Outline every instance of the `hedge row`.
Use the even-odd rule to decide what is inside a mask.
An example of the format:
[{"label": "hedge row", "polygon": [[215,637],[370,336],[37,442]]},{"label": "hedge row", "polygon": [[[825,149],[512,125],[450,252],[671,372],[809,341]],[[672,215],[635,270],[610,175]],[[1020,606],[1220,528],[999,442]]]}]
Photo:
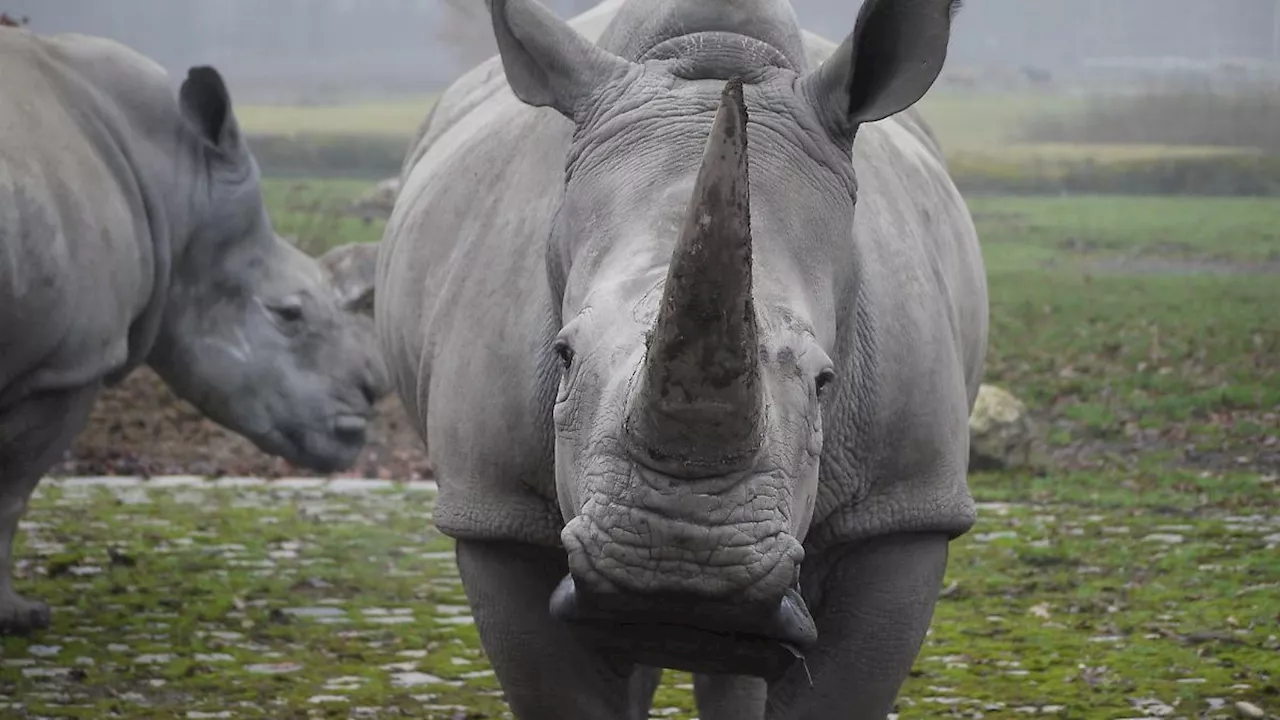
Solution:
[{"label": "hedge row", "polygon": [[[1014,159],[977,155],[960,155],[949,159],[951,174],[962,191],[971,194],[1119,194],[1233,196],[1280,196],[1280,155],[1244,154],[1112,160],[1068,159]],[[252,136],[251,145],[265,176],[285,178],[344,178],[376,180],[398,174],[408,145],[406,139],[368,136]]]},{"label": "hedge row", "polygon": [[1003,160],[971,156],[954,157],[949,162],[951,174],[961,191],[967,194],[1101,194],[1188,196],[1238,196],[1271,197],[1280,196],[1280,155],[1215,155],[1097,161],[1089,159],[1029,161]]},{"label": "hedge row", "polygon": [[1035,119],[1025,124],[1016,139],[1027,142],[1148,144],[1260,148],[1280,153],[1280,87],[1259,85],[1246,91],[1226,92],[1156,92],[1134,95],[1100,95],[1089,98],[1082,110],[1065,116],[1051,115]]},{"label": "hedge row", "polygon": [[263,175],[278,178],[316,178],[377,180],[398,174],[409,143],[407,138],[356,135],[334,136],[300,135],[255,135],[248,138]]}]

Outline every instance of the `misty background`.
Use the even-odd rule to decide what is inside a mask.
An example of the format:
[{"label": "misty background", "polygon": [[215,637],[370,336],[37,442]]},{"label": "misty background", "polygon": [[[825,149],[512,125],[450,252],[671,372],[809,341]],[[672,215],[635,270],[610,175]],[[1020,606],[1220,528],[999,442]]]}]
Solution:
[{"label": "misty background", "polygon": [[[238,99],[249,102],[324,103],[418,95],[439,91],[468,66],[490,54],[493,45],[482,0],[5,0],[0,10],[30,17],[33,30],[49,33],[76,31],[113,37],[150,56],[178,75],[194,64],[214,63],[227,76]],[[1280,57],[1280,0],[968,0],[956,27],[945,83],[972,88],[1052,84],[1061,89],[1105,83],[1114,84],[1157,72],[1190,80],[1227,68],[1238,77],[1261,76],[1274,80]],[[851,29],[860,3],[843,0],[793,0],[804,25],[836,41]],[[596,4],[590,0],[545,0],[564,18]]]}]

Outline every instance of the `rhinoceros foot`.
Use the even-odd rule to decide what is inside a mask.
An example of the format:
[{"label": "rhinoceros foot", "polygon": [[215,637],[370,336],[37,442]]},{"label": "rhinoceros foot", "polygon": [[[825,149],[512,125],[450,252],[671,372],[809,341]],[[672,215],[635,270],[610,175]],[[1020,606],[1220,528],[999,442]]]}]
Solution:
[{"label": "rhinoceros foot", "polygon": [[51,611],[48,605],[39,601],[30,600],[12,591],[0,591],[0,635],[25,635],[49,627],[51,620]]},{"label": "rhinoceros foot", "polygon": [[554,617],[573,624],[586,633],[598,648],[627,662],[714,675],[747,675],[773,680],[781,676],[817,642],[817,628],[805,603],[797,591],[789,589],[776,607],[749,606],[685,596],[591,593],[577,586],[572,576],[566,576],[552,594],[549,607]]}]

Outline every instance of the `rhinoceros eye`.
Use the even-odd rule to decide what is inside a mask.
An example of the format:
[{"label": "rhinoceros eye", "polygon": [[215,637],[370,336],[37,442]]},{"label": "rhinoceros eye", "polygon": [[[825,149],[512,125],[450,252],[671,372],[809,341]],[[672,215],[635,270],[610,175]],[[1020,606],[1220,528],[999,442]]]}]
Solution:
[{"label": "rhinoceros eye", "polygon": [[575,354],[574,351],[567,341],[560,339],[553,344],[553,350],[559,358],[563,368],[566,372],[571,369]]},{"label": "rhinoceros eye", "polygon": [[833,370],[829,369],[825,369],[819,373],[815,379],[815,389],[818,397],[822,397],[824,391],[829,384],[835,380],[835,374]]},{"label": "rhinoceros eye", "polygon": [[288,324],[296,323],[302,320],[303,316],[303,308],[300,300],[296,298],[290,298],[272,303],[265,305],[271,314],[279,321]]}]

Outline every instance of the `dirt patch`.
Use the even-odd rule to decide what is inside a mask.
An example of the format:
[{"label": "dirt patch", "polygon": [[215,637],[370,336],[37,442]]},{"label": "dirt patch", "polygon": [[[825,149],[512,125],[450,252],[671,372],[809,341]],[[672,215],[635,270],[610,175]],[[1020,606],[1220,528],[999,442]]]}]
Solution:
[{"label": "dirt patch", "polygon": [[[1074,261],[1079,263],[1086,271],[1105,274],[1168,275],[1261,275],[1280,274],[1280,256],[1271,256],[1264,259],[1244,260],[1221,254],[1206,254],[1192,244],[1173,241],[1158,241],[1137,246],[1127,246],[1117,242],[1071,236],[1056,244],[1056,250],[1075,256]],[[1058,264],[1055,259],[1043,264],[1049,268]]]},{"label": "dirt patch", "polygon": [[[260,451],[248,440],[204,418],[192,405],[175,397],[153,371],[142,367],[117,387],[106,390],[98,400],[88,425],[50,475],[153,475],[180,474],[279,477],[315,474]],[[422,479],[432,475],[424,448],[397,398],[391,394],[380,403],[369,434],[369,441],[352,469],[334,476],[356,476],[407,480]]]},{"label": "dirt patch", "polygon": [[[1230,444],[1217,447],[1197,445],[1195,430],[1184,424],[1172,423],[1160,428],[1141,428],[1131,425],[1124,430],[1123,437],[1106,438],[1084,437],[1078,431],[1070,442],[1054,445],[1048,449],[1048,469],[1070,472],[1122,469],[1136,471],[1146,458],[1161,457],[1164,465],[1172,469],[1216,472],[1233,471],[1255,472],[1264,475],[1280,475],[1280,436],[1266,432],[1247,441],[1237,440]],[[1071,428],[1072,422],[1042,410],[1032,415],[1041,427]],[[1276,416],[1267,412],[1256,416],[1243,414],[1241,420],[1252,420],[1261,428],[1275,427]]]},{"label": "dirt patch", "polygon": [[1217,258],[1132,256],[1100,259],[1085,264],[1087,270],[1101,274],[1172,275],[1265,275],[1280,274],[1280,260],[1269,260],[1248,261]]}]

